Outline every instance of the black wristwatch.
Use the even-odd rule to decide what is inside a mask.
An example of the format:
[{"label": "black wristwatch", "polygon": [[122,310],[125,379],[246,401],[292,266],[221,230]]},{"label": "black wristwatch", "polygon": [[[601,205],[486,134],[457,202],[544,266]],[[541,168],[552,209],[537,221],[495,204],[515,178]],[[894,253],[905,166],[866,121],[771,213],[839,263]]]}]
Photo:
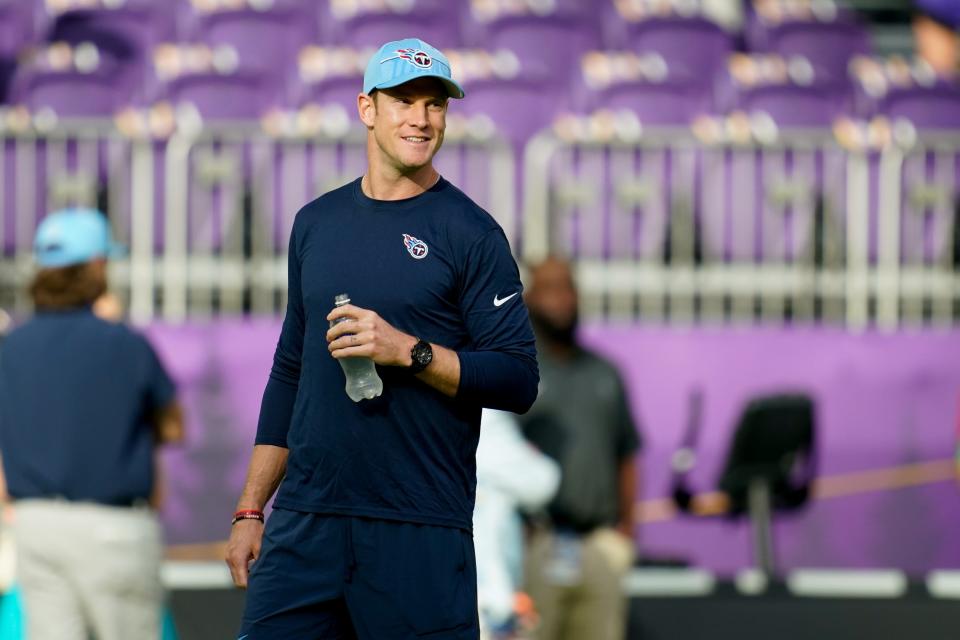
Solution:
[{"label": "black wristwatch", "polygon": [[415,375],[426,369],[432,361],[433,357],[433,351],[430,343],[419,338],[417,342],[411,349],[411,356],[412,362],[408,369],[411,374]]}]

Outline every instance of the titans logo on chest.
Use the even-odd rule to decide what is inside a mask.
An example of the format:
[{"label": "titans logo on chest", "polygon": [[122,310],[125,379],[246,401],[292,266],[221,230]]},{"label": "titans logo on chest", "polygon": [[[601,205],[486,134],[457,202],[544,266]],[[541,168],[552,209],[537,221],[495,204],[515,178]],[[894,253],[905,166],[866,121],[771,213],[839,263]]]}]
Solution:
[{"label": "titans logo on chest", "polygon": [[403,234],[403,242],[409,254],[415,259],[419,260],[424,258],[428,255],[429,249],[426,243],[408,234]]}]

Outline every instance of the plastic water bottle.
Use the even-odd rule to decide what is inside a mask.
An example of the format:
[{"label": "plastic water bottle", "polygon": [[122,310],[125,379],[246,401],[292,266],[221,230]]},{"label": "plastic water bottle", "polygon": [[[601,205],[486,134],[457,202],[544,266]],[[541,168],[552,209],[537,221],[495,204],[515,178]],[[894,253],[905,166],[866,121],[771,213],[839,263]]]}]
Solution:
[{"label": "plastic water bottle", "polygon": [[[371,358],[365,357],[349,357],[338,360],[345,374],[346,382],[345,390],[347,394],[355,403],[363,399],[372,399],[381,395],[383,388],[383,384],[376,370],[375,364]],[[336,308],[348,304],[350,300],[349,296],[344,293],[336,296],[334,302]],[[349,320],[346,318],[340,318],[331,322],[331,327],[342,322]]]}]

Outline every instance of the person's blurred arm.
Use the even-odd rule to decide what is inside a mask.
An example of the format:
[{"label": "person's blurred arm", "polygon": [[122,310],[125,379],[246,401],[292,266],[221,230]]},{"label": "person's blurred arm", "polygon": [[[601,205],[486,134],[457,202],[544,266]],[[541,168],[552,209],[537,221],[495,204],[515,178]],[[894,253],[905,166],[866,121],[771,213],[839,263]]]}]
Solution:
[{"label": "person's blurred arm", "polygon": [[151,412],[150,423],[155,443],[160,445],[181,443],[184,437],[184,413],[176,398],[176,386],[153,347],[145,337],[140,336],[140,345],[144,352],[143,358],[146,363],[145,394],[145,404]]},{"label": "person's blurred arm", "polygon": [[[154,414],[152,427],[155,445],[173,445],[183,443],[185,434],[183,410],[179,403],[173,400]],[[166,499],[167,491],[162,455],[159,446],[154,451],[154,471],[153,486],[149,499],[150,506],[158,512],[162,509]]]},{"label": "person's blurred arm", "polygon": [[157,412],[154,417],[154,433],[157,444],[177,444],[183,441],[185,432],[184,423],[184,416],[182,408],[178,402],[172,402]]},{"label": "person's blurred arm", "polygon": [[618,476],[618,490],[619,517],[616,529],[633,540],[636,527],[634,510],[640,493],[639,488],[641,479],[640,474],[641,467],[639,454],[642,444],[640,433],[631,412],[627,393],[622,380],[618,378],[617,423],[617,434],[616,449],[619,461]]},{"label": "person's blurred arm", "polygon": [[619,507],[619,523],[617,529],[626,536],[633,538],[636,528],[635,507],[639,493],[640,471],[640,460],[638,456],[631,456],[621,461],[619,471],[619,496],[620,500]]},{"label": "person's blurred arm", "polygon": [[542,507],[553,497],[559,485],[560,473],[558,465],[551,459],[539,451],[523,437],[515,418],[511,414],[496,410],[484,410],[482,414],[480,440],[477,451],[477,469],[478,483],[507,495],[520,508],[529,511]]},{"label": "person's blurred arm", "polygon": [[[183,443],[185,435],[184,414],[181,406],[177,401],[172,401],[154,414],[152,422],[154,441],[158,445],[173,445]],[[154,478],[153,487],[149,500],[151,507],[158,511],[162,509],[166,495],[166,485],[163,466],[163,461],[159,447],[154,452]]]}]

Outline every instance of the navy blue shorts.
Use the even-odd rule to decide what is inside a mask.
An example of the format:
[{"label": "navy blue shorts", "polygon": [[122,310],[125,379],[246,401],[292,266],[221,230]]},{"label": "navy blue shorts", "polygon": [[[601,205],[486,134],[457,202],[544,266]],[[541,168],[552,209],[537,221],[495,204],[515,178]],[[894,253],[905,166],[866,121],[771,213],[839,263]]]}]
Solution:
[{"label": "navy blue shorts", "polygon": [[476,563],[471,533],[460,529],[372,519],[325,515],[275,509],[267,521],[260,557],[251,567],[243,622],[237,639],[250,640],[398,640],[418,638],[472,640],[479,638]]}]

